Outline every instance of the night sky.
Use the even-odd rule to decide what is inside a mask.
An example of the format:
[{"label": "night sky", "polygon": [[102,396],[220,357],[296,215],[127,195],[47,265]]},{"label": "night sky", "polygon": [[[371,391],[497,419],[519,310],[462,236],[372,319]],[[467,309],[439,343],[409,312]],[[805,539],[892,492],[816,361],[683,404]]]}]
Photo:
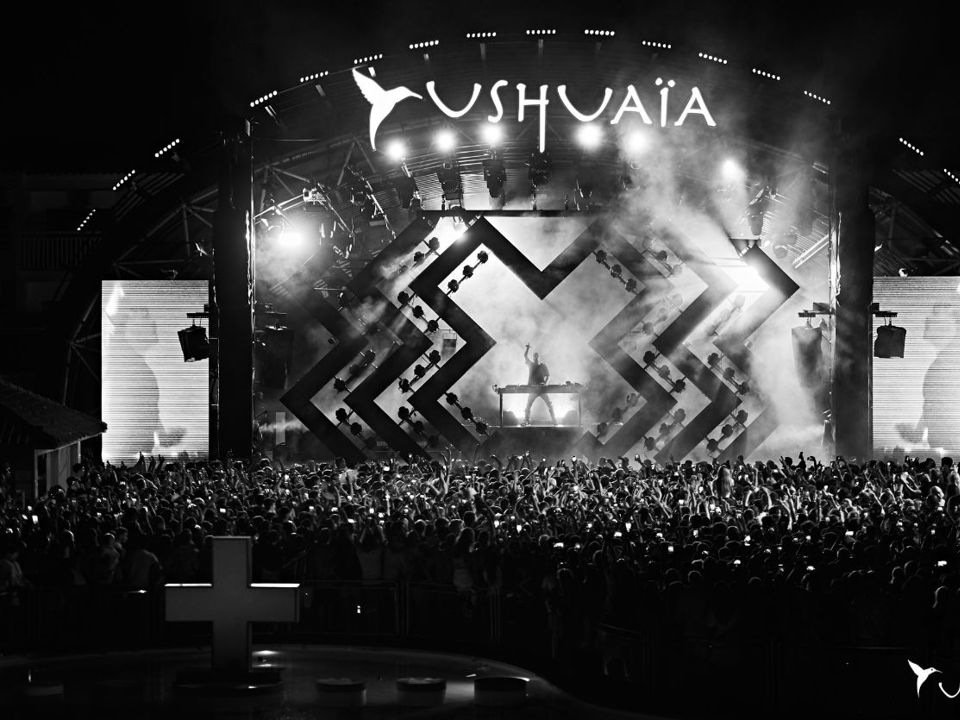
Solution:
[{"label": "night sky", "polygon": [[956,139],[960,105],[954,95],[957,81],[956,30],[945,10],[947,3],[915,2],[892,5],[871,3],[643,2],[564,4],[535,3],[371,2],[254,3],[175,0],[154,5],[123,2],[57,5],[35,2],[17,11],[15,23],[8,20],[3,47],[5,111],[1,170],[124,171],[176,136],[196,137],[215,130],[224,114],[243,112],[249,100],[270,89],[288,87],[300,74],[347,67],[355,56],[435,37],[460,40],[468,30],[506,31],[546,26],[578,32],[587,27],[610,28],[762,64],[783,75],[798,76],[854,111],[873,132],[906,136],[925,150],[936,167],[960,168],[960,144]]}]

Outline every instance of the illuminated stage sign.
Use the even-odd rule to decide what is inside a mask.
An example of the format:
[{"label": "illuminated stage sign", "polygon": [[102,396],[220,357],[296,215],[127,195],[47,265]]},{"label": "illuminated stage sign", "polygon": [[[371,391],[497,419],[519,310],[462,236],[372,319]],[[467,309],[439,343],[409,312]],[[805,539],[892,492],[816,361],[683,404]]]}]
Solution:
[{"label": "illuminated stage sign", "polygon": [[[528,108],[535,108],[539,122],[539,151],[545,150],[547,108],[554,93],[571,117],[581,122],[593,122],[607,111],[616,109],[609,123],[617,126],[627,113],[634,115],[647,125],[655,124],[647,110],[635,85],[631,84],[616,95],[617,103],[610,104],[616,94],[612,88],[606,86],[600,106],[587,113],[574,106],[568,97],[566,85],[557,85],[552,94],[550,85],[540,85],[538,91],[528,95],[526,83],[516,83],[517,103],[517,122],[524,122]],[[403,86],[386,90],[373,79],[353,69],[353,76],[359,89],[370,104],[369,128],[371,145],[376,150],[375,136],[378,128],[398,103],[406,99],[423,100],[423,96]],[[696,86],[691,87],[687,101],[678,116],[669,117],[669,91],[676,86],[675,81],[657,78],[655,82],[659,95],[657,124],[662,128],[683,126],[690,116],[699,116],[707,126],[715,127],[716,123],[709,110],[701,92]],[[451,118],[456,119],[464,116],[474,107],[483,92],[483,85],[474,82],[470,99],[464,107],[457,109],[450,108],[438,95],[434,81],[425,84],[426,93],[441,112]],[[487,118],[490,123],[497,123],[504,119],[505,112],[501,94],[510,84],[505,80],[498,80],[490,86],[488,94],[496,112]]]}]

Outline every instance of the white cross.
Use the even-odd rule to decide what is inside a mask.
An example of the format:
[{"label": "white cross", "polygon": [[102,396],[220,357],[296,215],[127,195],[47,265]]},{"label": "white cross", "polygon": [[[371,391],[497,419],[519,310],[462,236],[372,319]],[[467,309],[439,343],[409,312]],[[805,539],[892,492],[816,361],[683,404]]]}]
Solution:
[{"label": "white cross", "polygon": [[213,623],[212,648],[214,670],[247,672],[250,668],[251,622],[297,622],[299,618],[299,584],[250,583],[251,565],[250,537],[212,537],[213,583],[166,584],[166,621],[207,621]]}]

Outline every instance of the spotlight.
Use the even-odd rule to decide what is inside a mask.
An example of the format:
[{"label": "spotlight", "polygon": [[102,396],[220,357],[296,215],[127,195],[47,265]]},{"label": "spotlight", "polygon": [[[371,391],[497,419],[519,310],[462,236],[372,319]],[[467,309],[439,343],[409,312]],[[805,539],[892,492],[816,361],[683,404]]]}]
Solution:
[{"label": "spotlight", "polygon": [[744,180],[746,176],[745,172],[738,162],[731,158],[727,158],[721,165],[721,175],[726,182],[731,183]]},{"label": "spotlight", "polygon": [[494,123],[486,123],[481,130],[481,134],[485,143],[492,146],[498,144],[502,141],[503,135],[502,127],[498,124]]},{"label": "spotlight", "polygon": [[459,200],[462,194],[462,183],[458,165],[455,160],[444,162],[441,168],[436,171],[437,176],[442,188],[445,200]]},{"label": "spotlight", "polygon": [[277,238],[278,245],[291,250],[302,246],[305,239],[303,233],[296,228],[286,225],[281,229]]},{"label": "spotlight", "polygon": [[400,140],[393,140],[387,145],[386,152],[387,156],[394,162],[402,162],[406,157],[407,153],[407,149],[404,142]]},{"label": "spotlight", "polygon": [[721,438],[708,438],[706,445],[708,452],[712,454],[719,453],[719,443],[733,435],[734,430],[733,426],[729,424],[724,424],[721,429]]},{"label": "spotlight", "polygon": [[444,129],[437,133],[434,140],[437,150],[443,153],[450,153],[454,151],[456,147],[456,135],[452,130]]},{"label": "spotlight", "polygon": [[656,364],[657,355],[654,351],[648,350],[643,354],[643,362],[645,367],[652,367],[663,380],[671,384],[670,392],[680,393],[684,391],[686,383],[684,378],[673,380],[671,376],[671,371],[668,366],[664,365],[660,366]]},{"label": "spotlight", "polygon": [[177,332],[181,348],[183,354],[184,362],[191,362],[209,358],[209,343],[205,328],[201,326],[193,325]]},{"label": "spotlight", "polygon": [[576,134],[578,142],[587,150],[595,150],[601,145],[603,138],[603,133],[599,126],[594,124],[583,124],[578,129]]},{"label": "spotlight", "polygon": [[625,148],[629,156],[636,156],[642,154],[648,150],[651,144],[651,138],[650,134],[641,130],[633,130],[625,137]]}]

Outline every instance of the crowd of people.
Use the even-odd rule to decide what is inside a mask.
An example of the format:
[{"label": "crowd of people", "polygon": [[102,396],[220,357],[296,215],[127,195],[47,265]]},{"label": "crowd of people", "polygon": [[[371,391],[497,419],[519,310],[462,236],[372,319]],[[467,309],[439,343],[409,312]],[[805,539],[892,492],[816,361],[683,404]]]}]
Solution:
[{"label": "crowd of people", "polygon": [[50,487],[41,498],[24,500],[8,467],[0,471],[0,598],[44,588],[160,588],[164,582],[197,582],[211,579],[211,536],[251,535],[254,581],[404,581],[442,584],[466,598],[494,590],[506,596],[528,598],[538,607],[556,659],[572,658],[591,647],[602,624],[710,641],[769,636],[806,642],[833,641],[867,645],[932,643],[946,653],[960,649],[960,576],[957,563],[960,475],[950,459],[847,460],[803,456],[767,462],[675,463],[662,466],[642,458],[539,460],[528,455],[479,461],[442,456],[430,461],[380,460],[363,463],[191,462],[142,457],[134,466],[78,464],[64,486]]}]

